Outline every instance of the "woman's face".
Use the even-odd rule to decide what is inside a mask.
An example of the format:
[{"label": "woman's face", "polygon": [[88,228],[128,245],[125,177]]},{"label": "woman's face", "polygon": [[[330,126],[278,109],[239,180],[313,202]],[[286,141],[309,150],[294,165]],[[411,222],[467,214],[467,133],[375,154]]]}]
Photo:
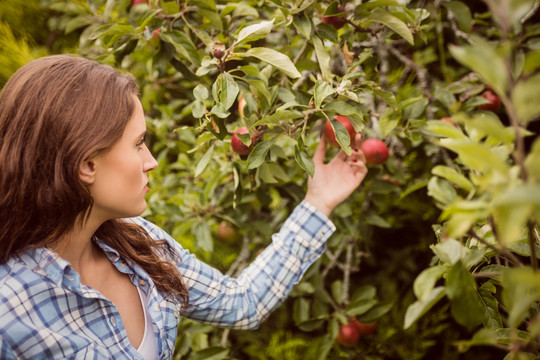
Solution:
[{"label": "woman's face", "polygon": [[94,201],[92,214],[104,221],[108,219],[137,216],[143,213],[146,208],[145,196],[148,191],[148,172],[157,167],[157,162],[151,154],[144,141],[146,126],[142,105],[135,95],[135,108],[134,115],[129,121],[120,140],[111,147],[109,151],[102,153],[91,160],[94,176],[89,188]]}]

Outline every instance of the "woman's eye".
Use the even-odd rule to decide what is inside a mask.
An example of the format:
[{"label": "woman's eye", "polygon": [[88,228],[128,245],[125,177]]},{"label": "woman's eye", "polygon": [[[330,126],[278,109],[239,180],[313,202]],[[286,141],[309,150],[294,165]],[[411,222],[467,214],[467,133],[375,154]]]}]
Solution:
[{"label": "woman's eye", "polygon": [[145,138],[142,139],[136,144],[137,148],[141,149],[142,147],[145,143]]}]

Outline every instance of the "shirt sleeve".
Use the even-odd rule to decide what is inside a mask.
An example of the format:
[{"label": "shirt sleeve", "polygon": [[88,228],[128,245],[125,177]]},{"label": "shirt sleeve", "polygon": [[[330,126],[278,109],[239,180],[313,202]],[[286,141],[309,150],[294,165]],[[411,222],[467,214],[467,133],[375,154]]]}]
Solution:
[{"label": "shirt sleeve", "polygon": [[3,338],[1,334],[0,335],[0,359],[7,360],[15,360],[17,359],[13,353],[12,349],[11,348]]},{"label": "shirt sleeve", "polygon": [[304,199],[293,211],[282,226],[279,232],[273,235],[271,244],[236,278],[224,275],[219,271],[201,261],[175,241],[165,232],[154,225],[145,221],[141,223],[149,232],[152,237],[164,239],[170,242],[180,255],[177,265],[189,290],[189,306],[183,313],[184,317],[222,327],[241,329],[253,329],[258,327],[264,319],[285,300],[295,284],[299,282],[307,269],[324,252],[327,238],[336,230],[334,224],[323,214]]}]

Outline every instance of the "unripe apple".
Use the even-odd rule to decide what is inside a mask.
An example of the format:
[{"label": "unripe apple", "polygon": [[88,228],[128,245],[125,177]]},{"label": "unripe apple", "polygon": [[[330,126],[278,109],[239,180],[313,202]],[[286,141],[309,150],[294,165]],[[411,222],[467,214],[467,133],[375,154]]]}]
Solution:
[{"label": "unripe apple", "polygon": [[215,42],[213,46],[212,53],[215,58],[220,59],[221,59],[225,51],[225,46],[223,43],[219,42]]},{"label": "unripe apple", "polygon": [[229,223],[225,221],[221,221],[219,225],[217,235],[218,239],[219,239],[224,242],[230,244],[236,243],[240,237],[239,234],[238,230],[234,226]]},{"label": "unripe apple", "polygon": [[[339,147],[339,144],[336,139],[334,130],[331,124],[330,120],[327,120],[324,127],[324,135],[327,142],[333,146]],[[350,136],[351,144],[354,139],[356,132],[353,126],[348,117],[339,115],[333,117],[340,122],[346,129]]]},{"label": "unripe apple", "polygon": [[501,102],[498,96],[490,90],[487,90],[482,93],[482,96],[490,103],[483,104],[477,107],[480,109],[485,110],[496,111],[499,107],[501,103]]},{"label": "unripe apple", "polygon": [[251,152],[253,148],[253,144],[255,140],[255,136],[251,136],[251,143],[249,147],[245,145],[237,134],[248,134],[249,132],[247,128],[245,127],[241,127],[234,132],[231,139],[231,144],[232,150],[240,155],[246,156],[247,155]]},{"label": "unripe apple", "polygon": [[356,324],[356,320],[351,319],[347,324],[341,324],[338,335],[336,341],[340,344],[347,347],[352,347],[356,346],[360,337],[360,333],[358,328]]},{"label": "unripe apple", "polygon": [[384,163],[387,159],[389,155],[388,148],[384,142],[376,138],[366,139],[366,140],[362,142],[361,146],[361,150],[364,154],[366,159],[366,165],[375,165]]}]

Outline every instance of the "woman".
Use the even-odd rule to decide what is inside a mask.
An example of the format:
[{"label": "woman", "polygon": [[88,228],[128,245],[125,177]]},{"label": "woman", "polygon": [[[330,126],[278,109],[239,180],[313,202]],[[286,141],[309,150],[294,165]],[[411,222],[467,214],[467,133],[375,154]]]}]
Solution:
[{"label": "woman", "polygon": [[169,359],[174,349],[177,325],[181,316],[220,326],[242,329],[256,328],[285,298],[307,269],[320,255],[334,227],[326,216],[362,182],[366,172],[363,154],[355,149],[349,158],[342,152],[329,163],[324,165],[325,143],[321,140],[314,157],[316,168],[313,178],[309,179],[306,197],[295,209],[265,251],[236,279],[230,278],[198,260],[163,231],[140,217],[146,206],[145,195],[148,191],[148,172],[158,166],[144,142],[146,129],[143,111],[134,79],[107,66],[75,56],[55,55],[35,60],[19,69],[6,84],[0,95],[0,215],[4,222],[0,230],[0,359]]}]

